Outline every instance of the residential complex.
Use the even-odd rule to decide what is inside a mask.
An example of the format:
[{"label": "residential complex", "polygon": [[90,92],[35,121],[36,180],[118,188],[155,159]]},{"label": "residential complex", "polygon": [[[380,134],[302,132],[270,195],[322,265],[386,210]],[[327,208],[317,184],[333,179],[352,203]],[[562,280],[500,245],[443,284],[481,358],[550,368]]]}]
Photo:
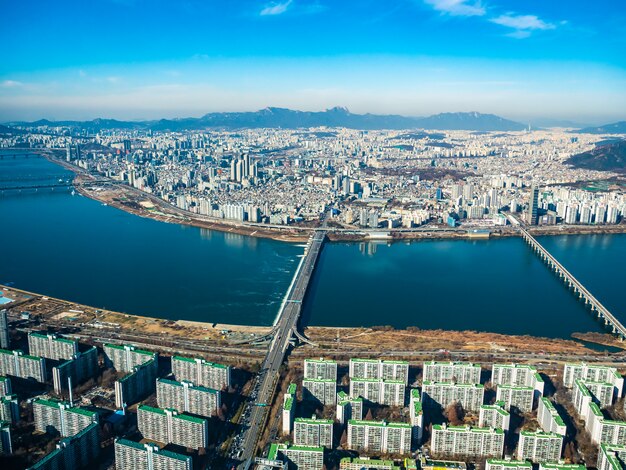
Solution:
[{"label": "residential complex", "polygon": [[115,440],[115,456],[116,468],[121,469],[131,468],[135,470],[192,470],[193,465],[191,456],[184,455],[161,449],[156,445],[147,443],[143,444],[120,438]]},{"label": "residential complex", "polygon": [[326,360],[321,358],[319,359],[304,359],[304,378],[311,379],[337,380],[337,365],[336,361]]},{"label": "residential complex", "polygon": [[208,420],[181,413],[175,410],[156,408],[144,405],[140,405],[137,410],[137,416],[138,428],[144,438],[166,444],[170,443],[194,449],[206,448],[208,444]]},{"label": "residential complex", "polygon": [[600,451],[598,455],[597,466],[597,470],[623,470],[626,465],[626,444],[616,445],[601,444],[600,447]]},{"label": "residential complex", "polygon": [[287,390],[283,396],[282,426],[282,433],[287,435],[291,433],[293,429],[293,425],[295,416],[295,412],[297,399],[296,394],[297,388],[295,383],[293,383],[288,386]]},{"label": "residential complex", "polygon": [[363,420],[363,397],[352,397],[342,391],[337,394],[336,417],[340,424],[344,424],[351,419],[358,420]]},{"label": "residential complex", "polygon": [[349,373],[350,379],[375,379],[397,381],[402,381],[405,385],[408,384],[409,364],[404,361],[388,361],[368,359],[356,359],[352,358],[349,363]]},{"label": "residential complex", "polygon": [[504,403],[500,402],[497,402],[493,405],[480,405],[478,426],[481,428],[494,428],[501,429],[506,432],[510,430],[510,414],[504,407]]},{"label": "residential complex", "polygon": [[68,402],[49,399],[38,399],[33,402],[33,406],[35,430],[48,433],[57,433],[64,437],[73,436],[93,423],[98,423],[98,413],[79,407],[74,407]]},{"label": "residential complex", "polygon": [[433,361],[424,363],[423,368],[423,381],[434,382],[454,382],[460,384],[478,384],[481,380],[481,366],[475,364],[463,362],[438,362]]},{"label": "residential complex", "polygon": [[531,462],[527,461],[514,460],[508,459],[497,459],[493,458],[486,460],[485,470],[532,470],[533,467]]},{"label": "residential complex", "polygon": [[352,420],[348,421],[347,440],[347,445],[349,449],[356,450],[362,450],[371,452],[394,453],[403,454],[407,453],[411,450],[412,432],[411,425],[406,423],[393,423],[373,421]]},{"label": "residential complex", "polygon": [[5,376],[12,376],[25,379],[31,379],[42,383],[46,381],[46,367],[44,358],[25,354],[19,350],[8,350],[0,349],[0,375]]},{"label": "residential complex", "polygon": [[446,455],[476,457],[501,457],[504,450],[504,433],[502,429],[488,428],[473,428],[469,426],[449,426],[445,424],[439,425],[434,424],[432,428],[431,445],[430,443],[431,452],[435,455]]},{"label": "residential complex", "polygon": [[391,379],[387,380],[374,378],[368,379],[363,379],[351,378],[350,383],[350,396],[360,396],[369,401],[375,403],[392,406],[404,406],[405,400],[405,392],[406,386],[404,381]]},{"label": "residential complex", "polygon": [[11,423],[4,421],[0,420],[0,455],[11,455],[13,452],[12,438],[11,431]]},{"label": "residential complex", "polygon": [[86,468],[91,464],[97,464],[100,453],[100,431],[99,426],[95,421],[77,433],[63,439],[56,445],[56,449],[49,453],[45,457],[29,468],[29,470],[54,470],[58,469],[69,470],[78,470]]},{"label": "residential complex", "polygon": [[221,405],[221,392],[216,390],[200,386],[195,386],[189,382],[179,382],[162,378],[158,378],[156,382],[157,402],[159,407],[164,408],[169,408],[194,414],[208,417],[216,414]]},{"label": "residential complex", "polygon": [[545,432],[549,432],[565,436],[566,434],[566,426],[562,418],[554,406],[550,399],[546,397],[542,397],[539,401],[537,412],[537,419],[542,428]]},{"label": "residential complex", "polygon": [[555,462],[560,459],[563,445],[563,436],[558,434],[547,432],[537,431],[533,432],[529,431],[521,431],[516,454],[517,458],[521,460],[530,460],[537,463],[542,462]]},{"label": "residential complex", "polygon": [[3,396],[12,394],[12,390],[11,381],[9,377],[1,376],[0,377],[0,397]]},{"label": "residential complex", "polygon": [[192,382],[194,385],[201,386],[217,390],[222,390],[231,386],[231,370],[230,366],[209,362],[201,358],[190,358],[178,356],[172,356],[172,371],[177,381],[185,381]]},{"label": "residential complex", "polygon": [[98,368],[98,352],[96,347],[93,346],[83,352],[79,352],[71,359],[65,361],[52,369],[53,375],[53,385],[56,394],[62,394],[63,390],[68,388],[70,382],[75,386],[95,376]]},{"label": "residential complex", "polygon": [[335,379],[321,379],[305,378],[302,383],[303,385],[303,398],[306,400],[314,400],[318,401],[323,405],[336,405],[337,385]]},{"label": "residential complex", "polygon": [[416,444],[420,444],[422,439],[424,423],[424,416],[420,393],[418,389],[412,389],[410,393],[409,415],[412,428],[413,439]]},{"label": "residential complex", "polygon": [[7,422],[13,424],[17,423],[20,419],[18,397],[14,394],[12,395],[8,395],[0,396],[0,421]]},{"label": "residential complex", "polygon": [[108,367],[113,367],[119,372],[125,372],[129,373],[134,371],[136,366],[139,366],[151,360],[157,360],[157,354],[155,353],[139,349],[132,345],[125,345],[105,344],[104,346],[105,362]]},{"label": "residential complex", "polygon": [[492,368],[491,383],[496,386],[503,385],[521,387],[532,387],[539,395],[543,394],[544,388],[544,381],[534,366],[521,364],[494,364]]},{"label": "residential complex", "polygon": [[304,418],[296,418],[294,422],[294,444],[297,446],[320,447],[332,448],[333,440],[333,420],[317,419],[314,417],[310,419]]},{"label": "residential complex", "polygon": [[115,399],[116,407],[123,408],[144,398],[155,390],[155,383],[158,366],[157,359],[153,358],[143,363],[134,366],[132,371],[120,379],[115,382]]},{"label": "residential complex", "polygon": [[531,387],[499,384],[497,387],[496,394],[496,401],[504,403],[504,407],[508,412],[513,407],[523,413],[528,413],[532,411],[535,391],[535,389]]},{"label": "residential complex", "polygon": [[319,470],[323,468],[324,448],[319,447],[294,446],[286,444],[271,444],[267,458],[268,461],[284,465],[287,464],[286,470],[294,469],[301,470]]},{"label": "residential complex", "polygon": [[422,385],[422,401],[426,407],[436,405],[444,408],[453,402],[457,402],[466,410],[478,412],[484,400],[484,386],[478,383],[472,384],[445,382],[436,382],[424,381]]},{"label": "residential complex", "polygon": [[615,398],[619,398],[623,395],[624,385],[624,380],[615,367],[611,367],[591,365],[583,363],[577,364],[565,364],[563,374],[563,382],[565,386],[570,388],[574,387],[576,379],[586,381],[600,383],[609,383],[613,385]]},{"label": "residential complex", "polygon": [[28,334],[29,353],[34,356],[38,356],[53,360],[69,360],[78,354],[78,343],[77,341],[59,337],[54,334],[41,334],[32,332]]}]

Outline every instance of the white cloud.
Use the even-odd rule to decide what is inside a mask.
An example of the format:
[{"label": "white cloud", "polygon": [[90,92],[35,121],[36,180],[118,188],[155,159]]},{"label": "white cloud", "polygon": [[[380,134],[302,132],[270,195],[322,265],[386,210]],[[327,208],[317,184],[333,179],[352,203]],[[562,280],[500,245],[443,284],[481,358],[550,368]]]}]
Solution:
[{"label": "white cloud", "polygon": [[509,13],[490,19],[490,22],[516,30],[506,35],[518,39],[528,38],[531,35],[532,31],[543,30],[549,30],[557,28],[554,24],[542,20],[535,15],[517,15]]},{"label": "white cloud", "polygon": [[486,11],[479,1],[473,3],[469,3],[468,0],[424,0],[426,4],[432,6],[435,10],[455,16],[481,16],[485,15]]},{"label": "white cloud", "polygon": [[7,88],[12,88],[19,87],[23,85],[23,83],[18,81],[12,80],[5,80],[1,82],[0,83],[0,87]]},{"label": "white cloud", "polygon": [[267,5],[261,10],[260,15],[263,16],[268,16],[279,15],[285,13],[291,4],[293,0],[288,0],[284,2],[273,2]]}]

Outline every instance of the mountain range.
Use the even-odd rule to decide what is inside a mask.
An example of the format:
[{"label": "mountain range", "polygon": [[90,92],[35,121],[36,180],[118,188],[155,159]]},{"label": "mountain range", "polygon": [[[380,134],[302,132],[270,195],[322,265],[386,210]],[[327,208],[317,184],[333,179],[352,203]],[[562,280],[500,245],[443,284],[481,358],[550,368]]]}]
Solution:
[{"label": "mountain range", "polygon": [[626,174],[626,141],[620,140],[615,142],[599,146],[589,151],[569,157],[566,163],[576,168],[582,168],[591,170],[608,171],[613,171]]},{"label": "mountain range", "polygon": [[55,121],[41,120],[33,122],[15,122],[6,124],[22,127],[55,126],[66,126],[84,129],[94,132],[110,129],[136,129],[160,131],[172,131],[195,130],[214,128],[234,129],[243,128],[281,128],[290,129],[326,126],[366,130],[395,129],[461,130],[476,131],[519,131],[526,129],[526,125],[491,114],[483,114],[475,112],[444,113],[426,117],[409,117],[398,115],[355,114],[342,107],[335,107],[322,112],[300,111],[272,107],[253,112],[228,112],[210,113],[198,118],[165,119],[149,121],[120,121],[112,119],[96,119],[89,121]]},{"label": "mountain range", "polygon": [[581,129],[575,132],[581,133],[598,134],[626,134],[626,121],[621,121],[613,123],[604,125],[597,127],[589,127]]}]

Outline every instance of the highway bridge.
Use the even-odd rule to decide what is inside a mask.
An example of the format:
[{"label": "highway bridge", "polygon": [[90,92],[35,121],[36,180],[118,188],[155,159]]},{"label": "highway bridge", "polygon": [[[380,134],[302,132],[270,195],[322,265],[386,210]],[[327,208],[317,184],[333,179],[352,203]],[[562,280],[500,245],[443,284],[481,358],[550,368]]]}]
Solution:
[{"label": "highway bridge", "polygon": [[108,180],[94,180],[86,181],[82,183],[76,183],[72,181],[64,181],[52,183],[40,184],[27,185],[15,186],[0,186],[0,191],[13,191],[32,190],[47,189],[64,188],[86,186],[91,186],[101,184],[111,184],[116,182],[106,179]]},{"label": "highway bridge", "polygon": [[626,329],[618,319],[596,298],[586,289],[582,283],[578,280],[553,256],[521,225],[519,229],[523,238],[537,254],[564,282],[568,287],[572,289],[575,295],[585,302],[590,308],[607,327],[622,340],[626,339]]},{"label": "highway bridge", "polygon": [[294,343],[297,338],[307,341],[298,331],[298,323],[300,318],[303,301],[317,261],[325,240],[327,232],[324,228],[315,231],[309,239],[305,249],[305,253],[298,267],[276,320],[274,328],[274,334],[257,379],[256,392],[256,399],[249,402],[247,406],[250,407],[248,422],[244,427],[241,442],[241,454],[238,458],[243,461],[239,469],[247,468],[250,464],[255,455],[259,439],[264,429],[266,419],[270,409],[279,377],[279,370],[286,357],[289,345]]}]

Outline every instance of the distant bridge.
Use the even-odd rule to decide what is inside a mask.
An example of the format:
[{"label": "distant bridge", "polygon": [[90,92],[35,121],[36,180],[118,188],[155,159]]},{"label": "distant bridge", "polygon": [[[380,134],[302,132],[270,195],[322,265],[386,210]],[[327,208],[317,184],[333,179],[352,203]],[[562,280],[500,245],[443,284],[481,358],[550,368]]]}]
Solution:
[{"label": "distant bridge", "polygon": [[0,192],[5,191],[13,191],[32,190],[47,189],[64,188],[75,187],[88,186],[100,184],[110,184],[115,182],[108,180],[93,180],[91,181],[86,181],[81,183],[67,182],[61,182],[45,184],[28,185],[16,186],[0,186]]},{"label": "distant bridge", "polygon": [[597,299],[553,256],[524,228],[520,226],[519,228],[523,238],[538,255],[573,291],[576,296],[582,299],[599,318],[604,321],[605,326],[611,328],[613,333],[617,335],[622,340],[626,339],[626,327]]}]

